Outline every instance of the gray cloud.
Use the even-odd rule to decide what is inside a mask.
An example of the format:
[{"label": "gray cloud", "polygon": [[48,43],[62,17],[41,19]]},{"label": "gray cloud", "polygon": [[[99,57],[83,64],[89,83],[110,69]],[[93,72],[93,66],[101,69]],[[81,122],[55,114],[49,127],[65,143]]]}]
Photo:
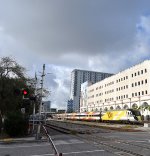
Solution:
[{"label": "gray cloud", "polygon": [[36,53],[42,54],[46,57],[53,63],[58,63],[58,60],[65,60],[64,55],[70,55],[74,54],[93,55],[105,53],[113,53],[111,52],[119,53],[123,49],[130,49],[134,41],[134,37],[136,32],[136,24],[139,20],[140,15],[149,9],[148,0],[140,1],[136,0],[132,1],[128,0],[123,1],[117,0],[112,1],[108,0],[98,0],[90,1],[88,0],[84,1],[76,0],[72,1],[68,0],[48,0],[42,1],[36,0],[16,1],[18,0],[10,1],[1,1],[0,10],[0,24],[5,28],[5,32],[11,35],[18,41],[24,44],[28,48],[32,51]]},{"label": "gray cloud", "polygon": [[73,68],[76,68],[101,71],[106,72],[115,73],[143,60],[149,58],[150,24],[149,12],[150,0],[112,0],[55,0],[27,0],[23,1],[17,0],[6,0],[4,1],[0,0],[0,56],[4,56],[8,55],[13,56],[23,65],[27,67],[29,75],[34,76],[35,71],[41,71],[43,63],[45,63],[47,68],[45,72],[51,72],[54,74],[45,76],[45,85],[52,93],[50,98],[53,102],[55,106],[62,108],[66,106],[66,101],[69,96],[70,73]]}]

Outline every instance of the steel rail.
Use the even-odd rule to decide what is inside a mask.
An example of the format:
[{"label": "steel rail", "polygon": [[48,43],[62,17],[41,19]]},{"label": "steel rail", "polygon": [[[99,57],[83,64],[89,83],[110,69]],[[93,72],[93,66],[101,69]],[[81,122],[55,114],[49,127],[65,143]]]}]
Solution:
[{"label": "steel rail", "polygon": [[59,153],[50,135],[49,135],[47,130],[43,124],[42,126],[48,138],[50,143],[51,143],[52,147],[54,150],[54,152],[55,156],[62,156],[62,153]]},{"label": "steel rail", "polygon": [[140,145],[136,144],[131,143],[133,142],[121,140],[114,138],[109,138],[101,136],[96,135],[94,136],[92,135],[94,138],[102,140],[100,139],[103,139],[113,141],[118,141],[118,142],[130,145],[142,148],[148,149],[149,151],[150,147]]},{"label": "steel rail", "polygon": [[[121,152],[128,153],[126,154],[131,154],[135,156],[144,156],[142,154],[136,153],[133,151],[121,148],[122,147],[118,147],[115,145],[111,145],[105,142],[101,141],[102,138],[108,140],[106,141],[111,140],[111,141],[114,139],[111,139],[103,137],[99,137],[91,135],[86,136],[88,135],[82,135],[78,134],[77,136],[79,136],[79,137],[84,139],[88,141],[93,141],[97,143],[98,144],[102,145],[106,147],[108,147],[112,149],[115,149]],[[106,151],[110,152],[112,151],[108,150]]]},{"label": "steel rail", "polygon": [[69,129],[58,126],[49,124],[47,124],[44,126],[52,129],[53,129],[62,133],[69,134],[71,133],[71,129],[70,131]]}]

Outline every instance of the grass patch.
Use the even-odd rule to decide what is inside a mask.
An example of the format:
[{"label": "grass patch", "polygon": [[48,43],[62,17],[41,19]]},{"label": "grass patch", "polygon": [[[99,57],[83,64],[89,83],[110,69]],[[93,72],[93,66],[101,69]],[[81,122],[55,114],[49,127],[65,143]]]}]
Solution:
[{"label": "grass patch", "polygon": [[0,139],[2,139],[9,138],[9,137],[5,132],[1,132],[3,133],[0,133]]}]

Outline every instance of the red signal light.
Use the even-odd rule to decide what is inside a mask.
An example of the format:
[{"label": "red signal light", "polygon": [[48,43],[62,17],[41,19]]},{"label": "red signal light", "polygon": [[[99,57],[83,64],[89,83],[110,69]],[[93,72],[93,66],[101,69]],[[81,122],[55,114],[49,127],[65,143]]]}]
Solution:
[{"label": "red signal light", "polygon": [[25,89],[23,92],[24,95],[27,95],[27,91]]},{"label": "red signal light", "polygon": [[28,90],[24,89],[22,91],[23,96],[24,95],[28,95]]}]

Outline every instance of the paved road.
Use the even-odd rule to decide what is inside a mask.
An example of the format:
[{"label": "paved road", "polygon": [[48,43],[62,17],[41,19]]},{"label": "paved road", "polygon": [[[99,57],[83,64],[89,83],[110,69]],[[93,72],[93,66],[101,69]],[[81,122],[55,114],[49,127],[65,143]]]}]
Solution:
[{"label": "paved road", "polygon": [[[61,135],[57,135],[53,136],[54,142],[58,150],[59,151],[63,153],[63,155],[74,156],[97,156],[102,155],[114,156],[113,154],[106,152],[103,148],[99,147],[96,147],[92,144],[84,142],[83,140],[75,137],[76,136],[69,135],[59,134]],[[4,145],[0,145],[0,156],[22,156],[49,156],[54,155],[53,152],[53,151],[49,144],[49,143],[44,142],[46,143],[26,143],[18,144]]]}]

